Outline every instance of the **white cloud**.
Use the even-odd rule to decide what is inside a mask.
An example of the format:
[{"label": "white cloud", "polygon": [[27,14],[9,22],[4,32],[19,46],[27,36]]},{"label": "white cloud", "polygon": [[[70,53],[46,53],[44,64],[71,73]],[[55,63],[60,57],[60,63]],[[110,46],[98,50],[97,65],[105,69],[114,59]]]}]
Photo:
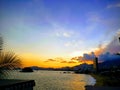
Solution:
[{"label": "white cloud", "polygon": [[71,44],[72,43],[68,42],[63,45],[67,47],[71,46]]},{"label": "white cloud", "polygon": [[63,35],[65,37],[71,37],[70,33],[64,32]]},{"label": "white cloud", "polygon": [[69,55],[73,57],[78,56],[83,56],[84,51],[76,51],[74,52],[73,52]]},{"label": "white cloud", "polygon": [[57,32],[56,35],[58,37],[60,37],[61,36],[59,32]]},{"label": "white cloud", "polygon": [[107,8],[115,8],[120,7],[120,3],[116,3],[118,4],[112,4],[107,6]]},{"label": "white cloud", "polygon": [[58,37],[62,37],[69,38],[73,35],[73,32],[71,31],[60,30],[56,32],[56,36]]},{"label": "white cloud", "polygon": [[69,46],[75,48],[80,48],[78,47],[82,46],[83,42],[82,40],[71,40],[73,41],[66,42],[64,45],[64,46],[69,47]]}]

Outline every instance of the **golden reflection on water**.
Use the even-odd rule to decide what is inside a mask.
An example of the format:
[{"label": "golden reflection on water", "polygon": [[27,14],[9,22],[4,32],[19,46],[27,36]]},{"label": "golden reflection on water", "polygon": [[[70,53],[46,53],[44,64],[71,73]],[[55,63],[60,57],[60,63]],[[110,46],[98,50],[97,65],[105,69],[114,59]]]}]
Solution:
[{"label": "golden reflection on water", "polygon": [[70,73],[63,73],[63,71],[48,71],[38,70],[40,71],[36,71],[32,73],[22,73],[17,71],[13,71],[10,76],[9,78],[14,79],[12,78],[17,79],[26,79],[24,80],[28,79],[28,80],[30,79],[35,80],[36,84],[36,87],[35,85],[34,90],[85,90],[84,86],[87,84],[90,84],[88,83],[89,81],[89,75],[79,74],[73,74],[72,72]]}]

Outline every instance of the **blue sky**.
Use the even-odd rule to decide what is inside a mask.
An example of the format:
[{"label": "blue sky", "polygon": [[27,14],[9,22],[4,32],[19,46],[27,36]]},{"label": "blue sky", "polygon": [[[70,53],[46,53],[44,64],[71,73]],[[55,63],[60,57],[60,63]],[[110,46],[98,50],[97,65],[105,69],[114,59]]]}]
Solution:
[{"label": "blue sky", "polygon": [[68,57],[79,56],[83,54],[83,53],[87,53],[96,50],[99,46],[101,43],[103,46],[107,45],[120,29],[120,1],[118,0],[0,0],[0,32],[3,38],[4,38],[5,43],[4,45],[7,50],[12,50],[17,53],[22,54],[26,54],[28,53],[48,58],[63,57]]}]

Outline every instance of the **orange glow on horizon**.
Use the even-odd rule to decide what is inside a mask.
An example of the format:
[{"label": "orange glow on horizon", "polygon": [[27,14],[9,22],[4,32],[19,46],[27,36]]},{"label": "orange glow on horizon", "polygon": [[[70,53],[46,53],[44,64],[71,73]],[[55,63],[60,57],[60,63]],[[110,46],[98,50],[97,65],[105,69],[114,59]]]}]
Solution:
[{"label": "orange glow on horizon", "polygon": [[82,64],[84,63],[89,64],[93,64],[93,60],[81,60]]},{"label": "orange glow on horizon", "polygon": [[31,54],[23,54],[21,55],[21,59],[23,66],[22,67],[36,66],[40,67],[49,68],[56,68],[67,67],[65,66],[71,67],[85,63],[89,64],[93,64],[93,61],[92,60],[88,60],[74,61],[70,61],[72,60],[68,61],[64,60],[63,62],[62,60],[56,61],[58,60],[54,61],[45,61],[49,59],[45,58],[35,55]]},{"label": "orange glow on horizon", "polygon": [[93,61],[92,60],[88,60],[80,62],[72,63],[67,63],[53,62],[55,61],[50,62],[38,61],[35,62],[31,60],[31,61],[26,60],[24,61],[23,62],[23,67],[35,66],[47,68],[56,68],[67,67],[65,66],[71,67],[85,63],[89,64],[93,64]]}]

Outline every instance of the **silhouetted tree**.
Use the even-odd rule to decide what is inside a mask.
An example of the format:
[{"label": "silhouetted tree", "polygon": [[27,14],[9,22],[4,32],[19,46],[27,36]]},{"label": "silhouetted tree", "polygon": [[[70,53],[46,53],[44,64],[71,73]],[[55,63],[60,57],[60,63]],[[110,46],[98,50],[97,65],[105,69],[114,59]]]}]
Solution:
[{"label": "silhouetted tree", "polygon": [[11,52],[3,52],[2,49],[3,41],[1,36],[0,38],[0,79],[3,75],[4,76],[8,75],[9,71],[13,69],[21,66],[21,60],[17,57],[18,56],[14,54],[16,53]]},{"label": "silhouetted tree", "polygon": [[8,70],[12,70],[13,69],[21,66],[21,62],[19,58],[18,58],[16,54],[15,56],[15,54],[11,52],[6,52],[8,53],[1,52],[0,55],[0,75],[5,75],[10,71]]}]

